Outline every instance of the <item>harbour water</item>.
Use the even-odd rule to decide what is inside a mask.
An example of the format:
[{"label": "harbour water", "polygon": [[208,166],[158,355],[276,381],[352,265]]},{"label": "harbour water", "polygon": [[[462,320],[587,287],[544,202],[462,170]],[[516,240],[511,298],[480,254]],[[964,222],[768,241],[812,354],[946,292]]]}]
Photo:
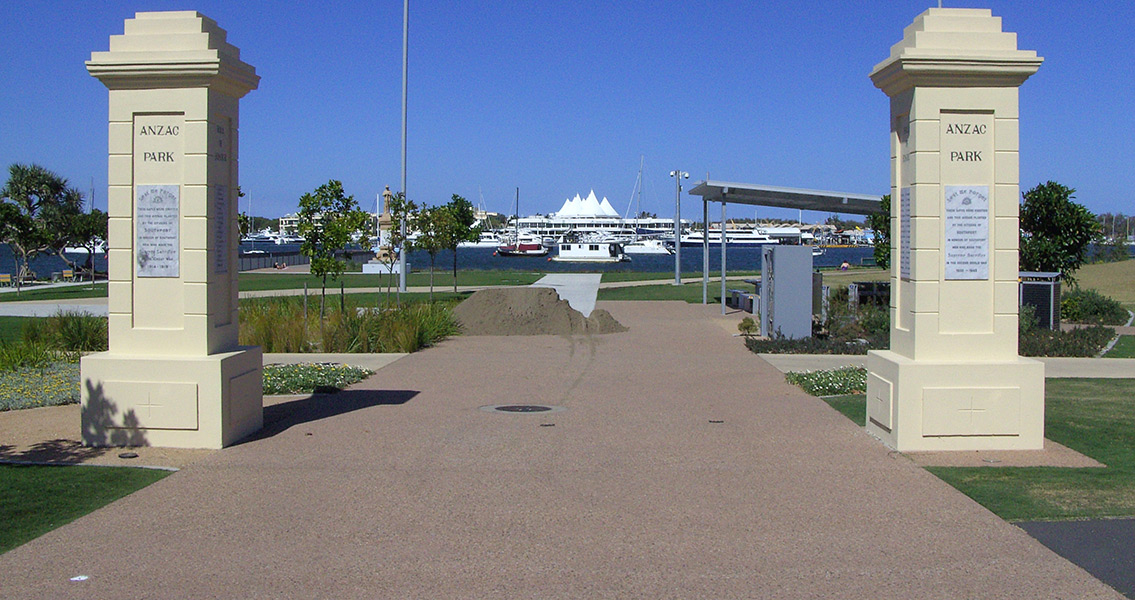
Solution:
[{"label": "harbour water", "polygon": [[[548,260],[551,255],[543,257],[510,257],[494,256],[494,248],[461,248],[457,255],[459,270],[515,270],[549,272],[647,272],[674,273],[674,257],[670,255],[634,255],[629,262],[604,264],[586,263],[567,263]],[[868,247],[828,248],[823,255],[813,258],[816,267],[835,267],[845,261],[856,266],[870,262],[874,251]],[[726,249],[728,271],[752,271],[760,269],[761,247],[731,246]],[[43,278],[69,267],[55,255],[41,255],[31,262],[31,269]],[[702,247],[683,247],[681,251],[682,271],[686,273],[702,271]],[[16,273],[16,262],[14,254],[6,244],[0,244],[0,273]],[[428,270],[431,257],[425,251],[414,251],[407,257],[413,271]],[[297,253],[300,247],[294,244],[276,245],[257,244],[254,249],[272,253],[276,252]],[[444,271],[452,268],[453,254],[443,250],[435,256],[435,269]],[[710,273],[720,272],[720,247],[710,247]],[[106,254],[95,254],[95,267],[100,271],[106,271]],[[73,259],[81,264],[87,259],[86,255],[69,255]],[[364,261],[369,257],[360,251],[355,258]],[[249,244],[241,244],[241,252],[253,249]]]}]

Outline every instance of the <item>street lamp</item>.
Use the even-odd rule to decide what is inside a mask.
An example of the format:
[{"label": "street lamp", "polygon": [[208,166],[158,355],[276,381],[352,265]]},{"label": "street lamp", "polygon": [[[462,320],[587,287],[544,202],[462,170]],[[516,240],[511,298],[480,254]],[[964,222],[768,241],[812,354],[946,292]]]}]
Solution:
[{"label": "street lamp", "polygon": [[[676,182],[676,204],[674,222],[675,258],[675,280],[674,285],[681,285],[680,264],[681,233],[680,220],[680,195],[682,190],[681,179],[689,179],[689,173],[679,170],[670,171],[670,176],[675,178]],[[709,235],[707,230],[706,235]]]},{"label": "street lamp", "polygon": [[[406,190],[407,176],[406,156],[407,152],[407,95],[408,73],[408,18],[409,0],[404,0],[403,13],[403,46],[402,79],[401,159],[401,187],[404,201],[409,197]],[[404,211],[399,225],[401,241],[399,251],[399,292],[407,292],[407,250],[405,242],[407,231],[406,217]]]}]

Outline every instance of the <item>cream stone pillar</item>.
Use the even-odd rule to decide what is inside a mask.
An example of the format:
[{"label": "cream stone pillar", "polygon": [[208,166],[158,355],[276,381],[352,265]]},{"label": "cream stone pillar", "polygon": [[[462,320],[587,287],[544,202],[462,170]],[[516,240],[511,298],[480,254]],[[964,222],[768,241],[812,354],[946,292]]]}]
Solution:
[{"label": "cream stone pillar", "polygon": [[253,68],[239,60],[239,50],[226,42],[226,32],[205,16],[192,11],[139,13],[125,22],[125,34],[111,36],[109,52],[93,52],[86,69],[109,89],[108,211],[109,215],[109,351],[82,358],[82,440],[87,446],[137,445],[218,448],[232,443],[262,427],[262,355],[259,347],[238,347],[237,216],[238,101],[260,81]]},{"label": "cream stone pillar", "polygon": [[985,9],[931,9],[918,16],[887,59],[874,68],[870,78],[891,98],[892,196],[891,222],[892,242],[890,350],[868,354],[867,429],[900,451],[1000,449],[1039,449],[1043,447],[1044,364],[1018,356],[1018,88],[1043,62],[1033,51],[1017,50],[1015,34],[1002,32],[1000,20]]}]

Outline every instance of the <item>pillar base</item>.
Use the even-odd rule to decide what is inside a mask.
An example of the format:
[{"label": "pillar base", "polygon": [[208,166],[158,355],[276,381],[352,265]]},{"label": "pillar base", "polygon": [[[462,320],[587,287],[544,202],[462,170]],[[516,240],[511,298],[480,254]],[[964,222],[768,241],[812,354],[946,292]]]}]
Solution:
[{"label": "pillar base", "polygon": [[891,351],[871,351],[868,356],[867,407],[867,430],[898,451],[981,450],[1043,450],[1044,428],[1044,365],[1040,361],[1019,357],[1008,360],[989,360],[978,362],[948,362],[916,361]]},{"label": "pillar base", "polygon": [[263,423],[262,380],[262,353],[260,347],[241,347],[236,351],[197,357],[152,357],[104,352],[83,357],[81,361],[82,409],[82,442],[88,446],[151,446],[193,448],[220,448],[230,445],[260,429]]}]

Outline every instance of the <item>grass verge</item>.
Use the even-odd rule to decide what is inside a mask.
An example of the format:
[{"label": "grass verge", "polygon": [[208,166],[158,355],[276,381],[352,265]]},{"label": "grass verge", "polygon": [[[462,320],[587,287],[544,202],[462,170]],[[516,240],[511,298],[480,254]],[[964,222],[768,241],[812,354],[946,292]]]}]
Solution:
[{"label": "grass verge", "polygon": [[1122,335],[1108,353],[1103,356],[1106,358],[1135,358],[1135,336],[1131,335]]},{"label": "grass verge", "polygon": [[92,284],[38,289],[36,287],[24,288],[20,293],[8,292],[0,294],[0,302],[61,300],[95,298],[107,298],[107,286],[105,282]]},{"label": "grass verge", "polygon": [[161,470],[111,467],[0,465],[0,524],[0,553],[5,552],[168,476],[170,472]]},{"label": "grass verge", "polygon": [[[1135,403],[1130,400],[1131,379],[1047,379],[1046,384],[1046,437],[1106,464],[1104,468],[1008,467],[989,468],[932,467],[928,470],[1004,519],[1010,521],[1063,520],[1128,517],[1135,516]],[[865,423],[865,395],[856,394],[824,398],[827,402],[858,425]]]},{"label": "grass verge", "polygon": [[26,317],[0,316],[0,343],[12,343],[20,341],[22,338],[24,329],[26,324],[36,319],[36,317]]},{"label": "grass verge", "polygon": [[[597,297],[597,301],[684,301],[690,303],[702,303],[702,283],[689,283],[678,286],[668,283],[667,284],[647,285],[599,289]],[[720,283],[710,283],[708,294],[708,300],[710,304],[720,303]]]}]

